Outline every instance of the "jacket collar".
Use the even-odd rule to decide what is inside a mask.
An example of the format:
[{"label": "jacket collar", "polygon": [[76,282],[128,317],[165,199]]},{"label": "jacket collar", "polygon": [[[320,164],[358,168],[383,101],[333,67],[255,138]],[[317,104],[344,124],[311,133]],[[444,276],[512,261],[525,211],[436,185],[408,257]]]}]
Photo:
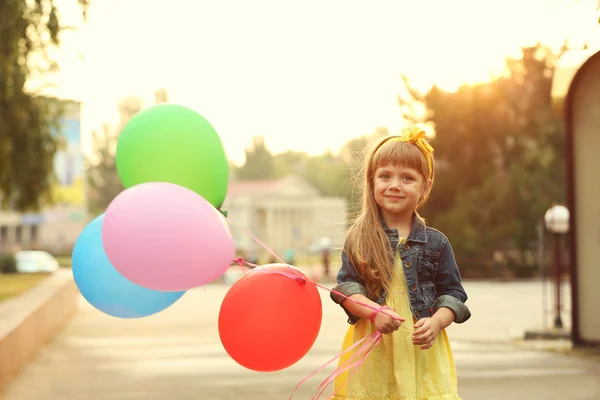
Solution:
[{"label": "jacket collar", "polygon": [[[407,237],[407,242],[427,243],[426,227],[425,223],[421,217],[415,212],[414,214],[413,212],[411,231],[408,238]],[[399,239],[398,232],[396,228],[392,229],[388,227],[380,213],[380,221],[385,231],[389,238]]]}]

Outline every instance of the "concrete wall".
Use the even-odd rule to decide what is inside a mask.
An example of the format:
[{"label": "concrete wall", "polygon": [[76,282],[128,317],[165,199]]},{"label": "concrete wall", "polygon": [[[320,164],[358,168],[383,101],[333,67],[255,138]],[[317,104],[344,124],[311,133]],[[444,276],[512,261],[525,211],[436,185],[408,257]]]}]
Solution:
[{"label": "concrete wall", "polygon": [[578,282],[579,326],[581,339],[588,341],[600,342],[600,318],[599,313],[600,303],[600,184],[598,173],[600,166],[599,152],[600,148],[600,57],[595,57],[590,60],[594,65],[586,66],[585,73],[574,92],[573,101],[573,130],[575,189],[576,229]]},{"label": "concrete wall", "polygon": [[74,281],[70,270],[58,270],[39,284],[22,295],[0,303],[0,394],[5,390],[21,369],[36,353],[39,348],[47,343],[52,337],[76,312],[79,299],[79,293]]}]

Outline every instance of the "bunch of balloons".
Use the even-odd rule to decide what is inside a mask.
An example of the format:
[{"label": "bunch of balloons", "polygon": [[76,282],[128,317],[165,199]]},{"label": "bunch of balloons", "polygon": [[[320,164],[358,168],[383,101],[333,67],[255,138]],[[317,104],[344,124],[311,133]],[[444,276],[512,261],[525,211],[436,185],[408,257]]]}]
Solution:
[{"label": "bunch of balloons", "polygon": [[[150,107],[135,115],[122,130],[116,148],[116,168],[125,189],[111,201],[105,212],[90,222],[81,233],[74,247],[72,261],[74,279],[83,297],[97,309],[109,315],[122,318],[146,317],[161,311],[175,303],[187,290],[207,284],[223,275],[234,259],[235,247],[226,219],[219,210],[225,198],[228,185],[228,162],[219,136],[207,120],[191,109],[175,104],[166,103]],[[229,290],[223,301],[219,316],[218,328],[222,344],[229,355],[242,366],[257,371],[275,371],[291,366],[303,357],[314,344],[320,329],[322,317],[321,298],[315,285],[300,269],[284,264],[270,264],[252,269],[240,278]]]},{"label": "bunch of balloons", "polygon": [[137,318],[152,315],[165,309],[177,301],[189,289],[207,284],[222,275],[231,264],[235,254],[235,246],[224,217],[218,210],[225,198],[228,185],[228,162],[219,136],[209,122],[195,111],[180,105],[165,103],[146,108],[134,116],[123,129],[118,140],[116,152],[116,169],[125,189],[111,201],[105,212],[90,222],[79,235],[73,251],[72,264],[74,279],[83,297],[97,309],[109,315],[122,318]]}]

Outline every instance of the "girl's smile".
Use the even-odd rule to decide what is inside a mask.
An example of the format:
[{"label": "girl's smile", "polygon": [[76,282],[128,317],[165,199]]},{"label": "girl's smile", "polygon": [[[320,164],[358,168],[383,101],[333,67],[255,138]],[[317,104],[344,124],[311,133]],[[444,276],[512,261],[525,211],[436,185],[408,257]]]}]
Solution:
[{"label": "girl's smile", "polygon": [[413,168],[407,167],[400,165],[383,165],[375,170],[374,181],[373,185],[374,189],[374,197],[384,216],[389,215],[397,216],[403,214],[411,214],[417,207],[419,201],[429,188],[429,184],[419,172]]}]

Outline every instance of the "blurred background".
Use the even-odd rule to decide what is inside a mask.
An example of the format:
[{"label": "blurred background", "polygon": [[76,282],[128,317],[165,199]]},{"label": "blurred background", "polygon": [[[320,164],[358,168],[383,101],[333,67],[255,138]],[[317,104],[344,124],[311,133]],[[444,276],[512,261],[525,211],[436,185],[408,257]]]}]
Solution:
[{"label": "blurred background", "polygon": [[[568,201],[564,106],[569,86],[579,67],[600,49],[599,1],[595,0],[461,1],[257,1],[11,0],[0,4],[0,272],[0,301],[24,292],[52,272],[70,265],[71,250],[81,230],[123,190],[115,169],[115,150],[120,130],[134,114],[155,103],[172,102],[192,107],[211,122],[219,134],[230,162],[229,192],[223,207],[230,217],[253,233],[289,262],[307,270],[315,279],[332,284],[347,226],[359,206],[361,165],[364,147],[372,141],[418,124],[425,130],[436,152],[436,183],[422,215],[450,238],[464,280],[481,284],[527,283],[524,301],[533,307],[536,321],[515,328],[521,337],[527,329],[570,329],[570,247],[562,229],[552,229],[552,217],[569,220],[562,209],[549,210]],[[245,233],[233,228],[238,255],[260,265],[274,260]],[[563,303],[557,302],[550,281],[563,292]],[[497,293],[487,286],[477,286],[476,293]],[[234,270],[223,279],[229,284],[240,274]],[[521,287],[506,290],[516,297]],[[502,294],[506,286],[493,286]]]},{"label": "blurred background", "polygon": [[[2,93],[0,185],[4,207],[0,217],[1,249],[44,249],[59,257],[68,256],[80,231],[91,218],[101,213],[121,189],[113,159],[120,128],[139,110],[154,103],[170,101],[189,106],[206,116],[220,135],[231,163],[230,191],[224,208],[281,254],[293,251],[297,259],[311,261],[322,235],[329,237],[333,248],[341,245],[346,223],[356,209],[360,191],[355,182],[365,143],[382,135],[395,134],[417,123],[426,128],[435,149],[438,168],[435,189],[422,215],[451,238],[465,277],[493,277],[528,278],[541,275],[547,255],[542,218],[552,204],[566,202],[565,182],[563,101],[573,74],[598,42],[597,1],[542,1],[492,3],[479,1],[439,2],[273,2],[192,2],[96,1],[56,0],[31,8],[26,1],[2,8],[2,38],[6,41],[2,69]],[[235,237],[240,250],[267,257],[244,236]]]}]

